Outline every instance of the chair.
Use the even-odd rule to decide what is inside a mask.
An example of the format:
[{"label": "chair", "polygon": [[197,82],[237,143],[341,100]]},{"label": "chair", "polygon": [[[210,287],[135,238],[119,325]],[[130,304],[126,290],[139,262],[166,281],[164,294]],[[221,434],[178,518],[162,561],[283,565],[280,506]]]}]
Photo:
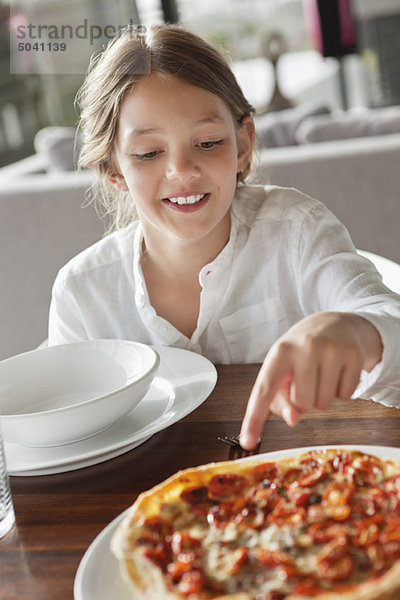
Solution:
[{"label": "chair", "polygon": [[397,263],[387,258],[368,251],[357,250],[358,253],[371,261],[382,276],[383,282],[386,286],[396,293],[400,294],[400,265]]}]

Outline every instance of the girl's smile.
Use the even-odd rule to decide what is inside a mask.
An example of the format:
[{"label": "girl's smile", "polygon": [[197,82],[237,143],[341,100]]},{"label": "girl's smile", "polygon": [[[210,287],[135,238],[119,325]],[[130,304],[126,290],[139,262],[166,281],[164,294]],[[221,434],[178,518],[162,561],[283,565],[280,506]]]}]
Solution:
[{"label": "girl's smile", "polygon": [[172,204],[171,208],[180,212],[193,212],[198,210],[202,208],[208,201],[210,197],[210,193],[201,193],[197,194],[192,192],[185,194],[183,193],[178,196],[169,198],[163,199],[163,201]]},{"label": "girl's smile", "polygon": [[170,76],[155,71],[150,75],[144,76],[122,100],[114,152],[115,167],[110,174],[110,180],[121,189],[129,191],[142,222],[147,246],[152,240],[160,242],[166,236],[180,242],[196,242],[206,239],[214,239],[217,254],[228,241],[230,225],[230,208],[236,188],[236,174],[248,163],[252,142],[250,127],[237,125],[228,106],[214,94]]}]

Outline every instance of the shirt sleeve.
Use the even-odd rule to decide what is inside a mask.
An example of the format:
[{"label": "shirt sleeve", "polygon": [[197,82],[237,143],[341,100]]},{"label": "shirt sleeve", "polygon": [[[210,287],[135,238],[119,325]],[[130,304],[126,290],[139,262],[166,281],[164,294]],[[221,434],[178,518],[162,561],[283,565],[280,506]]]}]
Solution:
[{"label": "shirt sleeve", "polygon": [[400,353],[400,296],[388,289],[382,282],[382,278],[372,263],[366,258],[358,254],[344,225],[321,203],[317,203],[304,219],[301,229],[295,267],[300,302],[305,315],[320,311],[339,311],[356,313],[368,320],[375,326],[381,337],[383,345],[383,354],[381,362],[369,373],[363,372],[360,382],[353,396],[375,400],[389,406],[400,406],[400,370],[398,364]]}]

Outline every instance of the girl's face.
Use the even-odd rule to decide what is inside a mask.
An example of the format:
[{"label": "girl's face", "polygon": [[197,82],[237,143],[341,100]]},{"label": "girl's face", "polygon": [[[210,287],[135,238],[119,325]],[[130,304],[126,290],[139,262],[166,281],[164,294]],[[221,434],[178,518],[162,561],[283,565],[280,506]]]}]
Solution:
[{"label": "girl's face", "polygon": [[251,153],[253,140],[253,124],[250,118],[245,119],[240,129],[236,126],[228,106],[218,97],[212,93],[155,71],[141,79],[122,101],[114,150],[115,169],[109,176],[111,181],[121,189],[129,191],[143,224],[145,239],[164,240],[165,236],[184,242],[203,240],[209,236],[224,236],[223,245],[228,241],[230,222],[230,206],[236,189],[236,174],[247,165]]}]

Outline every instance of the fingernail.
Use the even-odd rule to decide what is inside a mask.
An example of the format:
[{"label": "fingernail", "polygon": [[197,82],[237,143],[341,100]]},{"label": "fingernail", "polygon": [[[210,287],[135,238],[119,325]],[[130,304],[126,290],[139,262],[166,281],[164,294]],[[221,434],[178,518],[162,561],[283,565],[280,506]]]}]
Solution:
[{"label": "fingernail", "polygon": [[246,434],[239,434],[237,437],[242,448],[247,449],[251,449],[255,448],[259,445],[261,444],[261,436],[258,437],[257,441],[254,445],[251,440],[251,436],[249,436]]},{"label": "fingernail", "polygon": [[286,423],[290,425],[292,422],[292,413],[291,408],[287,405],[285,405],[282,410],[282,416]]},{"label": "fingernail", "polygon": [[248,435],[246,434],[239,434],[237,437],[238,440],[242,448],[246,449],[250,446],[249,445],[250,440]]},{"label": "fingernail", "polygon": [[248,435],[245,433],[240,432],[236,437],[240,444],[245,443],[248,441]]}]

